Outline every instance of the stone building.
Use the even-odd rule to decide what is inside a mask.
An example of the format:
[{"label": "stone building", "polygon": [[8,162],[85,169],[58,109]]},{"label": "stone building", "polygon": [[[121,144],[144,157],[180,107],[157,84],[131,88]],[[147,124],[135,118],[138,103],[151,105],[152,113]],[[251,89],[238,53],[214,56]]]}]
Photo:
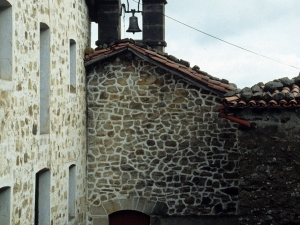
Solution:
[{"label": "stone building", "polygon": [[[126,40],[120,41],[119,0],[92,4],[95,21],[99,24],[98,48],[86,57],[87,86],[88,134],[87,182],[88,224],[108,224],[108,221],[116,220],[126,217],[138,217],[139,214],[131,215],[133,210],[149,216],[149,222],[144,224],[178,224],[182,223],[199,224],[205,220],[222,224],[237,224],[238,203],[237,142],[236,125],[223,118],[219,117],[222,94],[237,89],[229,85],[227,80],[215,78],[195,67],[191,68],[189,63],[164,53],[165,42],[164,37],[164,9],[166,1],[143,1],[143,40],[139,41]],[[97,10],[97,8],[109,8],[110,10]],[[104,17],[105,21],[97,20]],[[100,23],[111,25],[106,26]]]},{"label": "stone building", "polygon": [[0,157],[0,225],[19,224],[25,225],[40,224],[85,224],[86,216],[86,130],[85,69],[83,64],[84,50],[89,44],[90,23],[86,4],[84,0],[61,0],[57,1],[43,0],[0,0]]},{"label": "stone building", "polygon": [[222,101],[227,108],[227,112],[250,123],[250,128],[241,126],[238,132],[239,172],[239,212],[240,224],[300,224],[300,179],[299,175],[300,171],[299,144],[300,136],[300,114],[299,110],[300,102],[300,74],[292,80],[286,77],[269,82],[265,84],[259,83],[249,88],[245,88],[227,93]]},{"label": "stone building", "polygon": [[236,221],[238,186],[237,159],[238,161],[236,126],[225,119],[219,117],[220,99],[219,95],[235,88],[210,77],[196,67],[192,69],[181,62],[175,62],[173,57],[163,56],[154,51],[139,46],[131,41],[125,41],[93,53],[85,64],[87,68],[88,148],[88,202],[91,224],[101,224],[108,220],[108,215],[121,210],[135,210],[151,216],[151,224],[163,224],[166,216],[168,221],[178,216],[176,224],[179,224],[193,216],[196,225],[208,215],[227,215],[227,219],[220,217],[221,224],[232,224]]},{"label": "stone building", "polygon": [[[101,14],[99,9],[92,12],[92,19],[99,24],[99,36],[97,51],[87,56],[85,64],[87,69],[88,141],[88,182],[87,207],[88,224],[105,224],[131,217],[143,218],[142,215],[149,215],[147,224],[207,224],[299,224],[299,158],[297,154],[299,142],[299,94],[300,76],[293,79],[284,78],[264,84],[260,83],[250,88],[232,90],[225,80],[219,80],[202,71],[196,66],[191,69],[188,63],[163,52],[166,45],[164,38],[164,19],[158,16],[163,14],[166,1],[162,0],[153,1],[143,0],[143,41],[119,41],[119,23],[117,19],[106,23],[115,25],[107,27],[102,26],[97,18],[119,18],[115,14],[118,10],[118,1],[109,1],[109,17]],[[161,12],[151,18],[153,12]],[[135,210],[143,214],[131,214]]]},{"label": "stone building", "polygon": [[[198,66],[190,67],[189,63],[163,52],[167,44],[164,35],[164,14],[165,0],[143,0],[143,40],[120,40],[120,0],[40,0],[0,0],[0,225],[86,224],[91,225],[114,225],[120,223],[163,225],[184,223],[188,225],[201,224],[300,224],[299,194],[300,190],[298,145],[299,137],[300,76],[293,79],[284,78],[267,83],[255,85],[251,88],[237,89],[226,80],[216,78],[201,70]],[[98,49],[90,52],[90,21],[98,22]]]}]

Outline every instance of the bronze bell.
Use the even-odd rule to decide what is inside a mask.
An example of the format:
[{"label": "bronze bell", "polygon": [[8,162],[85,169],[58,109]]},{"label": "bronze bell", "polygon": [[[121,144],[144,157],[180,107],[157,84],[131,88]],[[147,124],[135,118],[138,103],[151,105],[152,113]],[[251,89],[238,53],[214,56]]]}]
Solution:
[{"label": "bronze bell", "polygon": [[132,32],[134,34],[135,32],[139,32],[143,31],[139,28],[138,23],[138,18],[134,16],[134,13],[133,16],[132,16],[128,19],[130,19],[129,27],[126,32]]}]

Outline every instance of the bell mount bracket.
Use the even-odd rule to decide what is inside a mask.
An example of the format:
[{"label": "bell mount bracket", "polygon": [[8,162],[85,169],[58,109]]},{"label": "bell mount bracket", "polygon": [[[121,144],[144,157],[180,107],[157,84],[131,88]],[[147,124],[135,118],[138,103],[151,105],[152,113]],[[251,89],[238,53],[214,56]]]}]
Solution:
[{"label": "bell mount bracket", "polygon": [[121,5],[121,9],[120,16],[122,16],[122,10],[124,7],[124,13],[132,13],[134,17],[135,12],[136,13],[141,13],[143,12],[139,10],[140,2],[140,0],[138,2],[138,9],[137,11],[134,9],[129,10],[129,4],[128,0],[127,1],[127,9],[126,11],[126,7],[124,3]]}]

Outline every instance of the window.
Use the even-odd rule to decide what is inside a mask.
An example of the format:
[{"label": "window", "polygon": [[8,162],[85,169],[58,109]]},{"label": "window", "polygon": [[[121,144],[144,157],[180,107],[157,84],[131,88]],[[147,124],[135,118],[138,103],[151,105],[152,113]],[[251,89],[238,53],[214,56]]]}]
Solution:
[{"label": "window", "polygon": [[47,134],[49,133],[50,125],[50,116],[49,112],[50,102],[50,33],[49,28],[46,24],[42,23],[40,23],[40,133],[43,134]]},{"label": "window", "polygon": [[76,93],[76,43],[72,38],[70,41],[69,58],[70,80],[70,84],[69,89],[71,93]]},{"label": "window", "polygon": [[46,169],[40,171],[36,174],[36,178],[35,199],[35,210],[34,225],[49,225],[50,223],[50,175],[50,170]]},{"label": "window", "polygon": [[12,78],[12,8],[10,4],[5,0],[0,0],[0,79],[7,80],[11,80]]},{"label": "window", "polygon": [[11,188],[9,187],[2,187],[4,188],[0,188],[0,222],[1,224],[5,224],[9,225],[10,224],[11,216],[11,210],[10,212],[11,206]]},{"label": "window", "polygon": [[75,165],[71,165],[69,168],[69,179],[68,196],[68,209],[69,221],[75,218],[76,206],[76,167]]}]

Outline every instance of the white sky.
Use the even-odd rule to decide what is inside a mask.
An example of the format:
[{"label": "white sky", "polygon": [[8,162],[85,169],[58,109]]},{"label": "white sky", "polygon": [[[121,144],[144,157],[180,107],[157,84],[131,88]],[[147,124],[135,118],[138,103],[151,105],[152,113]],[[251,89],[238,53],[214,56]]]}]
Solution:
[{"label": "white sky", "polygon": [[[234,44],[255,52],[296,67],[300,68],[300,0],[294,0],[193,0],[167,0],[166,11],[166,15],[204,32]],[[226,79],[242,88],[246,86],[250,87],[261,81],[265,83],[274,79],[285,77],[293,78],[299,75],[299,70],[264,58],[242,50],[198,32],[174,21],[166,17],[166,41],[168,45],[165,50],[169,54],[173,55],[176,57],[190,62],[191,66],[198,65],[200,69],[216,77]],[[141,33],[133,35],[125,32],[122,24],[122,38],[142,39]],[[97,39],[97,30],[96,26],[92,26],[92,45]],[[130,8],[137,8],[137,4],[134,0],[129,0]],[[125,22],[128,23],[131,14],[126,14]],[[139,25],[142,30],[142,18],[139,18]],[[127,5],[127,0],[121,1]],[[125,31],[129,25],[125,24]]]}]

